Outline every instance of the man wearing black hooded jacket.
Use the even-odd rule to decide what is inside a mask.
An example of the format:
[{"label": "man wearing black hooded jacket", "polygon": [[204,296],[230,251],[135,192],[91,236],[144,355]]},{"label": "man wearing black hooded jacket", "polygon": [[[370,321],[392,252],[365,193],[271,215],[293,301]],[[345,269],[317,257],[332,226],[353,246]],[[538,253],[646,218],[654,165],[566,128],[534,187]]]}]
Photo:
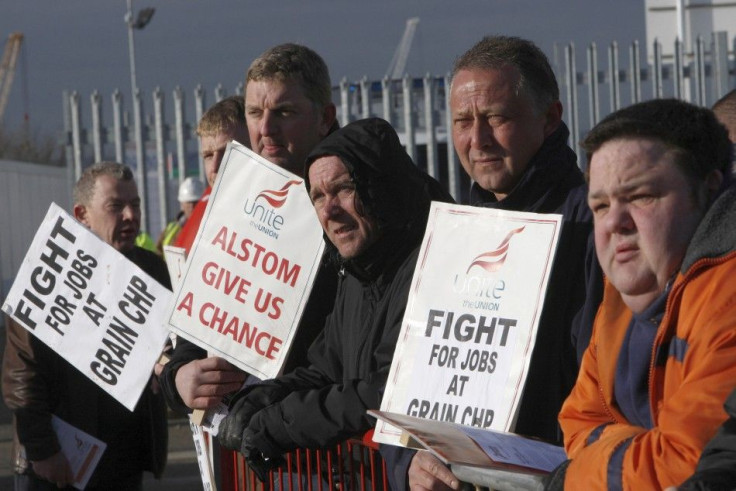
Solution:
[{"label": "man wearing black hooded jacket", "polygon": [[310,366],[245,389],[235,396],[228,416],[221,424],[219,434],[221,444],[243,453],[254,470],[265,470],[284,453],[295,448],[325,448],[364,432],[374,425],[365,410],[379,407],[400,328],[417,257],[432,200],[452,201],[437,182],[416,167],[403,149],[395,132],[387,122],[374,118],[352,123],[328,136],[312,150],[305,164],[306,184],[327,239],[327,245],[340,271],[338,290],[332,314],[328,317],[323,331],[309,349]]}]

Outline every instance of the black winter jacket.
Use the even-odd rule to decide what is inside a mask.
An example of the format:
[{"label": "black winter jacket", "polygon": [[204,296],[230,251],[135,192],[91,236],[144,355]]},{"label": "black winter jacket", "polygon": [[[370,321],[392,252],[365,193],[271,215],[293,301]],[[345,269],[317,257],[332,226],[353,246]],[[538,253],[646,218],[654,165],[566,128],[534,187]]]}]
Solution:
[{"label": "black winter jacket", "polygon": [[255,435],[254,444],[283,452],[299,447],[314,448],[329,447],[348,437],[359,435],[371,428],[375,422],[365,414],[367,409],[378,408],[400,329],[418,251],[425,227],[431,200],[452,201],[436,181],[415,167],[403,149],[394,130],[383,120],[375,118],[353,122],[329,136],[314,149],[307,160],[307,170],[317,157],[328,155],[338,156],[349,170],[366,213],[377,219],[382,235],[365,253],[350,261],[342,261],[328,241],[328,251],[339,264],[341,272],[333,311],[327,319],[324,330],[309,349],[310,366],[244,390],[235,400],[244,398],[253,414],[246,428]]}]

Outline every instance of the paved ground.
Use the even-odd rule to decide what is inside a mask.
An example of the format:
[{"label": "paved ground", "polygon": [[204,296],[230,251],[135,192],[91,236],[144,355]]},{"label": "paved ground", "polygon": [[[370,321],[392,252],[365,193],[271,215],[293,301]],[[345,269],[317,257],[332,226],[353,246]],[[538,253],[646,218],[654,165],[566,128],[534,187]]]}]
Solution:
[{"label": "paved ground", "polygon": [[[202,489],[192,438],[187,420],[183,418],[170,418],[169,423],[169,452],[167,468],[161,480],[157,482],[148,472],[144,484],[144,490],[149,491],[173,490],[178,491],[194,491]],[[4,404],[0,402],[0,490],[12,490],[11,450],[12,440],[11,413]],[[0,326],[0,358],[4,352],[4,348],[6,336],[4,327]]]}]

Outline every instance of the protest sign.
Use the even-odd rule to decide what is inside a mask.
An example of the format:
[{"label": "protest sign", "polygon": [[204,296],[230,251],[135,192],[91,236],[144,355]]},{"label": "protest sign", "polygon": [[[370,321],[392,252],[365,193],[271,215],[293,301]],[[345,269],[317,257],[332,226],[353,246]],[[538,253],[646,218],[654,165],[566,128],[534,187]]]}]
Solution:
[{"label": "protest sign", "polygon": [[132,411],[146,386],[169,333],[163,323],[172,293],[73,218],[56,204],[52,204],[32,243],[3,306],[3,310],[20,324],[125,406]]},{"label": "protest sign", "polygon": [[324,244],[321,229],[302,179],[274,165],[234,141],[228,146],[198,232],[174,299],[168,321],[171,330],[260,378],[272,378],[278,375],[283,365],[320,264]]},{"label": "protest sign", "polygon": [[[381,406],[382,411],[505,431],[512,430],[530,359],[561,225],[561,216],[506,211],[439,203],[433,203],[413,280],[405,314]],[[400,444],[400,431],[380,421],[374,434],[374,440],[383,443]]]}]

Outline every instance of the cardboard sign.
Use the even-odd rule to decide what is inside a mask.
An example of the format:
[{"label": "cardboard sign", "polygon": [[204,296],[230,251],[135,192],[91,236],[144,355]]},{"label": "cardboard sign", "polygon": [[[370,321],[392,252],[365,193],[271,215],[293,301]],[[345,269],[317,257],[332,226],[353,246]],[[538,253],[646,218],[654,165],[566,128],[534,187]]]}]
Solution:
[{"label": "cardboard sign", "polygon": [[172,294],[168,290],[77,221],[53,202],[44,220],[38,230],[3,306],[5,312],[126,407],[132,411],[149,380],[168,335],[163,322]]},{"label": "cardboard sign", "polygon": [[302,179],[272,164],[236,142],[232,142],[227,149],[193,246],[190,252],[168,319],[171,330],[260,378],[272,378],[278,375],[283,365],[317,272],[324,247],[322,231]]},{"label": "cardboard sign", "polygon": [[[512,430],[536,336],[536,332],[561,225],[561,216],[513,212],[433,202],[413,281],[404,318],[381,407],[381,411],[504,431]],[[378,423],[373,440],[383,443],[400,444],[400,432],[386,423]]]}]

